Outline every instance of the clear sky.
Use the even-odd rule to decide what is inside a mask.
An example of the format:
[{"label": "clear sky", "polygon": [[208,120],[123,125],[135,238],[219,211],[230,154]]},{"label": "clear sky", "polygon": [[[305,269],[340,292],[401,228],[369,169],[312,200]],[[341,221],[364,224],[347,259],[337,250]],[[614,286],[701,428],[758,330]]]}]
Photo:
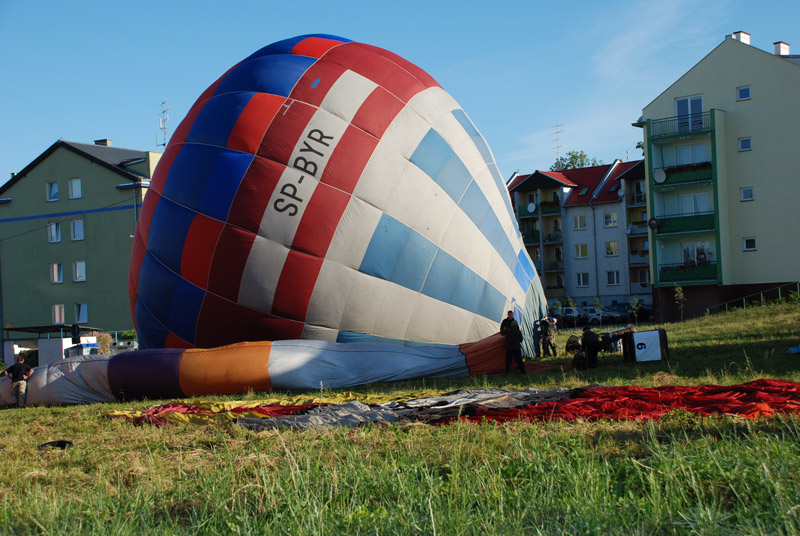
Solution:
[{"label": "clear sky", "polygon": [[471,0],[401,0],[196,1],[140,0],[133,2],[0,0],[0,185],[59,139],[87,143],[99,138],[112,138],[114,146],[140,150],[158,150],[160,103],[168,98],[169,133],[173,132],[201,92],[232,65],[268,43],[305,33],[328,33],[375,45],[399,54],[427,71],[459,102],[488,141],[504,177],[549,168],[556,158],[555,126],[560,124],[560,151],[579,150],[604,161],[642,157],[635,146],[642,132],[631,126],[648,103],[734,31],[742,30],[752,34],[752,45],[772,53],[774,41],[785,41],[800,55],[800,0],[670,0],[652,1],[608,0],[537,1]]}]

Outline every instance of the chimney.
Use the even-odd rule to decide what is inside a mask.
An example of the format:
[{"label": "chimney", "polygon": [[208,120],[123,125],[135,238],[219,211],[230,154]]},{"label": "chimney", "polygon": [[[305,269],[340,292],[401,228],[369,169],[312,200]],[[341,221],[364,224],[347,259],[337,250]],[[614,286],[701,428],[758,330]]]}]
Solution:
[{"label": "chimney", "polygon": [[780,41],[774,43],[774,54],[777,56],[786,56],[790,55],[790,44]]},{"label": "chimney", "polygon": [[742,31],[738,31],[733,33],[733,39],[749,45],[751,36],[749,33]]},{"label": "chimney", "polygon": [[111,139],[105,138],[107,139],[98,139],[94,140],[94,144],[98,146],[104,146],[111,147],[112,145],[112,139]]}]

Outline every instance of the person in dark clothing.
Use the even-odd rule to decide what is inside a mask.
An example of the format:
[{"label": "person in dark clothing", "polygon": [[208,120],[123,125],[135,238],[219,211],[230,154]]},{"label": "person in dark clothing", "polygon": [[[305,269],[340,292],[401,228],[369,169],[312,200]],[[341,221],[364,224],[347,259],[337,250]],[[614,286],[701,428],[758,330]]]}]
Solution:
[{"label": "person in dark clothing", "polygon": [[543,355],[548,356],[552,355],[555,357],[559,357],[555,343],[555,319],[551,319],[550,317],[544,317],[539,322],[541,327],[543,344]]},{"label": "person in dark clothing", "polygon": [[523,338],[521,331],[517,322],[514,320],[512,311],[508,311],[506,319],[501,323],[500,332],[505,338],[506,360],[506,374],[510,374],[512,361],[516,361],[521,373],[526,375],[526,371],[521,352],[521,345]]},{"label": "person in dark clothing", "polygon": [[26,403],[27,391],[27,380],[33,372],[33,368],[24,363],[24,358],[19,356],[16,364],[3,371],[3,374],[11,379],[12,385],[12,391],[14,403],[20,408],[24,408]]},{"label": "person in dark clothing", "polygon": [[582,345],[582,350],[585,355],[587,364],[589,368],[596,368],[598,364],[598,354],[602,348],[603,345],[598,334],[591,330],[590,326],[584,326],[583,330]]}]

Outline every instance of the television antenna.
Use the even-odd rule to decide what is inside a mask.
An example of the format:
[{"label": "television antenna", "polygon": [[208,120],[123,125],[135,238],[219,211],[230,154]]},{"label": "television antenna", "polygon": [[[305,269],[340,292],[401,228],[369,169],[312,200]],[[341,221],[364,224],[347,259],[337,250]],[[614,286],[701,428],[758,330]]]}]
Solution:
[{"label": "television antenna", "polygon": [[560,170],[562,159],[561,161],[560,151],[563,146],[560,142],[560,134],[567,130],[563,128],[563,124],[558,124],[550,128],[555,129],[554,133],[550,136],[555,138],[556,145],[552,148],[556,150],[557,159],[556,157],[556,163]]},{"label": "television antenna", "polygon": [[159,142],[158,135],[157,136],[157,140],[156,146],[166,146],[167,140],[167,123],[169,119],[167,112],[170,109],[167,105],[168,99],[164,99],[161,104],[162,107],[161,116],[159,119],[159,128],[162,132],[163,142]]}]

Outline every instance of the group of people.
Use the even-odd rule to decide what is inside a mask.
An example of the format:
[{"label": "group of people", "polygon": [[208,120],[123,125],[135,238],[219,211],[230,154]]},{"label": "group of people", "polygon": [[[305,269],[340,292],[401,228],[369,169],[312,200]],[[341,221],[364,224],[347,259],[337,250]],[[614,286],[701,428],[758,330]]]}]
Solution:
[{"label": "group of people", "polygon": [[[582,337],[571,335],[566,346],[566,350],[573,358],[573,366],[578,369],[591,368],[596,368],[598,364],[598,354],[609,342],[604,340],[588,326],[584,326]],[[508,311],[507,316],[501,323],[500,332],[505,338],[506,360],[506,375],[511,372],[512,363],[516,363],[521,374],[527,374],[522,356],[521,347],[523,337],[520,327],[514,318],[513,311]],[[558,353],[555,341],[555,335],[557,328],[557,319],[546,315],[538,321],[540,338],[536,342],[536,352],[540,355],[558,357]],[[539,347],[539,341],[541,341],[541,351]]]}]

